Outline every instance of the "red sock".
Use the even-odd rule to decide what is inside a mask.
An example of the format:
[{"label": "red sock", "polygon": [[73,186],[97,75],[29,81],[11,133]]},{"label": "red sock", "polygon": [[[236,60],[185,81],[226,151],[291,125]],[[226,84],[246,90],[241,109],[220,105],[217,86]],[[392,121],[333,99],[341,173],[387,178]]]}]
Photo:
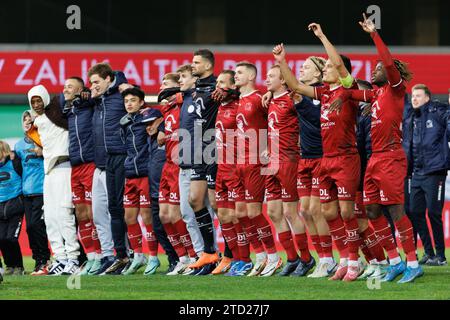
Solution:
[{"label": "red sock", "polygon": [[359,229],[358,223],[356,217],[352,217],[354,218],[344,220],[345,229],[347,236],[347,241],[349,253],[349,260],[356,261],[358,260],[359,256],[359,249],[360,245],[362,242],[361,238],[360,238],[358,229]]},{"label": "red sock", "polygon": [[363,242],[360,246],[361,251],[362,251],[364,256],[367,263],[369,263],[375,258],[372,255],[372,254],[366,244]]},{"label": "red sock", "polygon": [[221,225],[221,227],[222,233],[225,240],[228,245],[228,246],[231,251],[233,256],[233,260],[236,261],[240,260],[240,252],[238,247],[236,230],[235,229],[233,223],[225,223]]},{"label": "red sock", "polygon": [[323,257],[322,252],[322,248],[320,243],[320,239],[319,235],[310,235],[311,240],[312,244],[315,249],[317,254],[318,254],[319,258],[321,258]]},{"label": "red sock", "polygon": [[233,225],[237,234],[237,244],[238,246],[240,259],[245,262],[249,262],[251,261],[250,256],[250,252],[249,243],[240,223],[237,223]]},{"label": "red sock", "polygon": [[288,261],[292,262],[297,260],[298,258],[298,254],[297,254],[292,235],[291,231],[287,231],[279,233],[278,232],[278,237],[281,244],[282,245],[286,252]]},{"label": "red sock", "polygon": [[311,257],[308,246],[308,241],[306,233],[301,233],[303,234],[295,234],[295,241],[300,252],[300,256],[301,260],[305,262],[309,262],[311,259]]},{"label": "red sock", "polygon": [[153,228],[152,224],[147,224],[149,225],[145,225],[147,231],[145,236],[149,250],[149,254],[152,256],[157,256],[158,248],[158,242],[155,234]]},{"label": "red sock", "polygon": [[332,246],[332,239],[331,235],[320,235],[320,245],[322,249],[322,256],[325,258],[331,258],[333,257]]},{"label": "red sock", "polygon": [[386,251],[388,255],[389,259],[394,259],[399,257],[397,250],[388,220],[381,214],[379,217],[370,221],[372,225],[378,241],[381,245]]},{"label": "red sock", "polygon": [[239,218],[239,222],[240,222],[244,232],[247,239],[251,244],[255,252],[255,253],[259,253],[264,252],[264,248],[260,239],[258,239],[258,235],[257,235],[255,223],[252,221],[247,217],[241,217],[243,218]]},{"label": "red sock", "polygon": [[250,220],[255,223],[257,230],[258,235],[263,243],[267,253],[272,254],[277,252],[276,249],[274,239],[272,234],[271,227],[268,221],[262,213]]},{"label": "red sock", "polygon": [[370,252],[372,258],[375,258],[379,262],[386,260],[385,254],[383,249],[381,245],[378,241],[375,234],[373,229],[369,226],[366,230],[361,233],[360,234],[363,240],[364,244]]},{"label": "red sock", "polygon": [[93,245],[94,249],[97,254],[101,254],[101,245],[98,236],[97,230],[95,225],[91,219],[92,225],[92,237]]},{"label": "red sock", "polygon": [[403,217],[395,223],[395,225],[399,233],[399,239],[401,243],[406,256],[408,262],[417,261],[415,252],[415,248],[413,234],[413,228],[411,223],[407,216],[403,214]]},{"label": "red sock", "polygon": [[179,235],[179,239],[188,254],[190,258],[195,258],[197,255],[193,247],[192,241],[189,233],[186,227],[186,226],[185,222],[181,219],[178,220],[178,221],[172,224],[176,231]]},{"label": "red sock", "polygon": [[128,237],[130,244],[131,248],[134,252],[138,253],[142,253],[142,231],[140,226],[139,223],[134,223],[136,224],[131,224],[127,226],[128,232]]},{"label": "red sock", "polygon": [[79,231],[80,241],[82,244],[86,253],[91,253],[95,251],[93,246],[92,231],[92,222],[88,219],[89,220],[80,221],[79,224]]},{"label": "red sock", "polygon": [[345,228],[344,224],[340,215],[338,215],[335,219],[328,221],[327,221],[332,239],[334,242],[339,252],[341,260],[343,258],[348,258],[348,251],[346,243],[346,239],[347,237]]},{"label": "red sock", "polygon": [[172,223],[165,223],[167,224],[163,224],[164,229],[166,232],[169,241],[179,257],[183,257],[187,254],[186,250],[182,243],[180,241],[180,237]]}]

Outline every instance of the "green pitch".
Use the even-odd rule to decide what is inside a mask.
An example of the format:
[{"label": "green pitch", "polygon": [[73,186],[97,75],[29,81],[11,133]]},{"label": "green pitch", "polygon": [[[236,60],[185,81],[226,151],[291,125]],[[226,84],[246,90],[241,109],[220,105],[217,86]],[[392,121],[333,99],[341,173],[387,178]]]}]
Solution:
[{"label": "green pitch", "polygon": [[[5,276],[3,282],[0,286],[0,300],[9,299],[47,299],[51,300],[62,299],[143,299],[151,300],[164,299],[178,300],[191,299],[197,300],[220,299],[248,299],[259,300],[263,299],[292,300],[316,299],[320,300],[335,299],[450,299],[450,266],[440,267],[424,267],[425,275],[411,284],[381,283],[378,290],[376,283],[371,284],[364,281],[349,283],[329,281],[325,279],[293,278],[283,278],[275,276],[268,278],[230,277],[218,276],[165,276],[164,272],[167,268],[167,261],[165,256],[159,256],[162,264],[156,275],[145,277],[141,274],[130,276],[89,276],[81,277],[79,283],[80,289],[69,289],[67,285],[68,276],[52,277],[44,276],[40,277],[24,276]],[[27,273],[31,271],[35,263],[29,257],[25,261]],[[77,287],[77,279],[68,284],[72,288]],[[447,257],[450,257],[450,250],[447,250]]]}]

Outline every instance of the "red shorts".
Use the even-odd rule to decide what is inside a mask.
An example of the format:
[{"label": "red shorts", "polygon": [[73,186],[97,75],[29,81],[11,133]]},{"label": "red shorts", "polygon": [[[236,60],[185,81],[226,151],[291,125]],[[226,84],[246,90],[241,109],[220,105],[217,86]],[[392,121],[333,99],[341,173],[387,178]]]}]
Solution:
[{"label": "red shorts", "polygon": [[245,193],[245,199],[247,203],[258,202],[263,202],[264,200],[265,182],[266,176],[261,173],[264,171],[262,164],[237,164],[237,174],[239,179],[242,183]]},{"label": "red shorts", "polygon": [[150,203],[151,205],[149,194],[150,196],[149,188],[149,184],[148,177],[142,177],[136,178],[126,179],[125,186],[124,196],[123,201],[124,208],[150,208]]},{"label": "red shorts", "polygon": [[367,219],[366,211],[363,202],[363,192],[357,190],[356,195],[354,209],[354,214],[357,219]]},{"label": "red shorts", "polygon": [[176,205],[180,205],[179,184],[179,166],[172,162],[166,162],[163,167],[160,181],[159,194],[159,203],[167,203]]},{"label": "red shorts", "polygon": [[364,205],[374,204],[387,205],[404,204],[404,182],[407,172],[407,160],[403,149],[397,149],[397,150],[379,153],[373,153],[368,163],[364,179]]},{"label": "red shorts", "polygon": [[91,205],[92,201],[92,189],[93,177],[95,169],[95,163],[91,162],[72,167],[71,178],[72,198],[73,204],[84,204]]},{"label": "red shorts", "polygon": [[319,183],[320,177],[320,167],[322,158],[316,158],[312,159],[300,159],[298,164],[297,181],[297,190],[299,198],[304,197],[311,197],[309,196],[320,197],[320,187]]},{"label": "red shorts", "polygon": [[355,201],[356,192],[360,183],[360,157],[357,153],[352,155],[347,155],[331,157],[323,157],[321,162],[320,171],[320,199],[322,203],[325,203],[337,200],[346,201]]},{"label": "red shorts", "polygon": [[237,175],[236,167],[234,166],[219,164],[217,173],[215,186],[216,196],[216,203],[218,208],[235,209],[235,202],[241,202],[245,201],[245,192],[244,188]]},{"label": "red shorts", "polygon": [[275,170],[275,174],[266,176],[266,201],[277,200],[281,199],[284,202],[291,202],[298,201],[297,184],[297,176],[298,162],[282,162],[280,163],[272,163],[269,167]]}]

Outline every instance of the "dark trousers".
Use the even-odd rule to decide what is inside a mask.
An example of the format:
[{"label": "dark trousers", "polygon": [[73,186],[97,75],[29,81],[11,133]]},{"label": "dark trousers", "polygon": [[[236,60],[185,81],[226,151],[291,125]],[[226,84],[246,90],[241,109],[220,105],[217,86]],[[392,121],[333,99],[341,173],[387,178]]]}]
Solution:
[{"label": "dark trousers", "polygon": [[168,240],[167,235],[160,220],[159,215],[159,205],[158,198],[152,198],[151,200],[153,225],[153,229],[159,243],[163,248],[168,258],[169,264],[173,264],[178,261],[178,257],[174,249]]},{"label": "dark trousers", "polygon": [[414,218],[411,211],[410,207],[411,191],[411,181],[412,177],[408,175],[405,179],[404,190],[404,195],[405,201],[404,206],[405,212],[408,217],[412,223],[413,225],[413,230],[414,242],[417,249],[417,247],[418,231],[416,225],[412,222]]},{"label": "dark trousers", "polygon": [[443,226],[442,216],[442,212],[445,199],[445,184],[446,176],[440,175],[423,175],[413,174],[411,182],[410,209],[413,223],[418,231],[421,240],[424,246],[425,253],[430,256],[434,256],[434,251],[425,215],[426,210],[428,210],[428,217],[431,224],[436,252],[436,256],[445,257],[445,246]]},{"label": "dark trousers", "polygon": [[49,251],[45,222],[44,222],[42,206],[43,206],[43,195],[38,195],[36,196],[30,196],[24,197],[24,207],[26,223],[26,229],[28,237],[30,248],[32,252],[32,258],[38,263],[43,263],[47,262],[50,258],[50,249]]},{"label": "dark trousers", "polygon": [[114,245],[118,258],[123,258],[127,256],[126,241],[126,235],[127,229],[124,218],[123,200],[125,180],[125,173],[124,162],[127,155],[121,154],[107,154],[106,161],[106,182],[108,194],[108,207],[111,217],[111,228]]},{"label": "dark trousers", "polygon": [[22,255],[19,242],[18,240],[22,226],[23,214],[21,215],[16,215],[9,217],[6,219],[0,217],[0,249],[3,255],[5,264],[8,267],[23,267],[23,262]]}]

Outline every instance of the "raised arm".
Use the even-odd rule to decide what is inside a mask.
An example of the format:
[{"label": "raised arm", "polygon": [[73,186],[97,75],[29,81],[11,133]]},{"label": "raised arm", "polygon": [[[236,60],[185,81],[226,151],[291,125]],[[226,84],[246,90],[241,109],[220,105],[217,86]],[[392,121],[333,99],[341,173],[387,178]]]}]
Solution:
[{"label": "raised arm", "polygon": [[339,74],[339,77],[343,79],[349,76],[349,73],[345,66],[341,57],[335,48],[325,35],[322,30],[320,25],[316,23],[312,23],[308,25],[308,29],[313,31],[316,36],[317,36],[322,43],[330,60],[336,68]]},{"label": "raised arm", "polygon": [[291,90],[303,95],[314,98],[314,87],[306,85],[302,83],[297,80],[294,74],[290,69],[285,58],[286,53],[283,44],[278,44],[280,45],[275,46],[272,52],[276,61],[279,64],[282,75],[286,82],[286,83]]},{"label": "raised arm", "polygon": [[387,78],[391,86],[397,86],[402,80],[400,72],[397,69],[391,54],[389,50],[382,40],[378,33],[377,34],[376,28],[372,20],[368,19],[364,13],[363,14],[364,21],[360,21],[359,23],[364,31],[370,34],[375,44],[380,57],[383,63],[386,73]]}]

